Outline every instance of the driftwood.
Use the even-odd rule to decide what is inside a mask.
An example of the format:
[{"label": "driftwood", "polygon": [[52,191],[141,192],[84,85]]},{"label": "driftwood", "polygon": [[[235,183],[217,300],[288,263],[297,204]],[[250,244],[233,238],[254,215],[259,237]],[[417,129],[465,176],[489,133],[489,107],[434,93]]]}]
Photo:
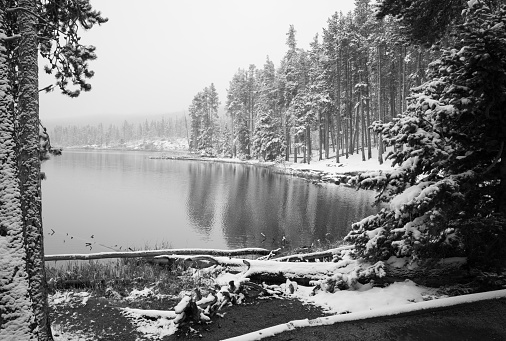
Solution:
[{"label": "driftwood", "polygon": [[227,257],[249,255],[268,255],[271,251],[261,248],[244,248],[242,249],[229,250],[207,249],[174,249],[152,250],[125,252],[107,252],[84,254],[70,254],[48,255],[44,257],[45,261],[74,260],[89,260],[115,258],[131,258],[154,257],[162,255],[204,255],[223,256]]}]

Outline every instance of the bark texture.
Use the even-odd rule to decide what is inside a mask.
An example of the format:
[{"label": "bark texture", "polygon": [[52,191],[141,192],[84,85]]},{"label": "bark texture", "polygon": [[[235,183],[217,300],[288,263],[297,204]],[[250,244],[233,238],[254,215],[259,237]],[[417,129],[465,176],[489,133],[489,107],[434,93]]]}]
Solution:
[{"label": "bark texture", "polygon": [[29,292],[29,283],[25,261],[26,254],[24,246],[22,213],[21,208],[21,197],[19,185],[17,168],[16,145],[14,130],[14,104],[10,84],[6,42],[2,37],[6,37],[5,32],[5,1],[0,0],[0,340],[11,341],[36,340],[36,326],[34,316],[31,307],[31,302]]},{"label": "bark texture", "polygon": [[19,43],[19,105],[18,109],[19,135],[19,174],[21,189],[21,203],[24,221],[27,268],[30,281],[30,292],[39,333],[39,340],[52,340],[49,317],[49,311],[47,299],[47,286],[45,278],[43,239],[41,205],[40,177],[39,126],[38,79],[38,51],[36,23],[36,18],[33,13],[37,12],[35,2],[30,0],[20,0],[18,4],[17,21],[21,37]]}]

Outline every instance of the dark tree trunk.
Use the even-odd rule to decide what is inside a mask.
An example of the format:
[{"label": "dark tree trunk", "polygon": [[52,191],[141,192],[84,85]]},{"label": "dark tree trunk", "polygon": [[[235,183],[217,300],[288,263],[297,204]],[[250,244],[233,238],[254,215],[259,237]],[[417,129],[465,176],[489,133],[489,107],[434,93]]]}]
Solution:
[{"label": "dark tree trunk", "polygon": [[[382,93],[381,69],[382,65],[381,60],[381,45],[379,45],[377,49],[378,49],[378,54],[377,58],[378,60],[377,65],[378,63],[378,112],[379,120],[383,123],[382,108],[382,101],[381,97]],[[383,162],[383,152],[384,154],[383,145],[383,140],[381,135],[379,133],[378,137],[379,143],[378,160],[381,165]]]},{"label": "dark tree trunk", "polygon": [[340,153],[341,145],[340,141],[341,135],[341,101],[340,103],[341,91],[340,86],[341,68],[340,64],[341,60],[341,49],[339,45],[338,47],[339,52],[338,55],[336,75],[337,84],[335,92],[336,110],[336,163],[340,163]]},{"label": "dark tree trunk", "polygon": [[17,22],[21,36],[18,50],[19,54],[19,94],[18,119],[20,132],[19,137],[19,173],[21,193],[21,203],[24,221],[26,251],[27,255],[27,269],[30,281],[30,290],[40,341],[52,340],[49,316],[49,310],[47,298],[47,287],[44,263],[44,250],[41,205],[39,134],[38,72],[38,54],[36,18],[32,13],[37,13],[35,2],[28,0],[20,0],[18,6],[26,10],[17,10]]}]

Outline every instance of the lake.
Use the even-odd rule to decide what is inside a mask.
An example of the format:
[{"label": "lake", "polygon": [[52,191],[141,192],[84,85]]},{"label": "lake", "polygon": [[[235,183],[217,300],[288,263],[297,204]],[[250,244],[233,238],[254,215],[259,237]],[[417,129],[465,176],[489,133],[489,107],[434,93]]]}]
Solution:
[{"label": "lake", "polygon": [[44,238],[46,254],[99,252],[115,250],[140,249],[157,247],[196,248],[289,247],[293,248],[327,243],[345,236],[352,223],[378,211],[373,205],[374,193],[330,184],[316,185],[298,178],[274,173],[268,169],[249,165],[192,161],[153,159],[148,157],[160,155],[154,152],[100,151],[65,150],[63,154],[43,163],[42,168],[48,178],[42,182]]}]

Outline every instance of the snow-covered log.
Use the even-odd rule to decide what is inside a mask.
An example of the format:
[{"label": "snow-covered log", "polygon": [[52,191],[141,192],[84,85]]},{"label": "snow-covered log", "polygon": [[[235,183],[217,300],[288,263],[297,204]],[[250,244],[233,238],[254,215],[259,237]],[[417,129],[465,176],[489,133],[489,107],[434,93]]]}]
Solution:
[{"label": "snow-covered log", "polygon": [[223,266],[241,273],[243,278],[248,278],[256,282],[285,283],[287,279],[291,280],[303,285],[308,285],[313,281],[325,280],[334,276],[336,273],[349,274],[356,273],[351,276],[356,277],[359,270],[365,268],[358,261],[352,260],[343,260],[336,262],[281,262],[273,260],[250,260],[234,258],[222,257],[199,256],[193,257],[186,257],[175,255],[156,256],[155,259],[180,259],[188,262],[189,266],[203,267],[202,262],[208,262],[208,266],[215,265]]},{"label": "snow-covered log", "polygon": [[163,255],[202,255],[225,256],[232,257],[232,256],[255,255],[268,255],[271,251],[261,248],[245,248],[241,249],[230,250],[208,249],[174,249],[152,250],[125,252],[107,252],[84,254],[70,254],[48,255],[45,256],[45,261],[72,260],[88,260],[114,258],[129,258],[152,257]]},{"label": "snow-covered log", "polygon": [[296,262],[303,261],[313,261],[317,259],[328,259],[328,258],[332,259],[336,255],[340,255],[341,251],[354,249],[354,245],[347,245],[336,248],[323,251],[316,252],[303,254],[297,254],[276,258],[271,260],[278,261]]}]

